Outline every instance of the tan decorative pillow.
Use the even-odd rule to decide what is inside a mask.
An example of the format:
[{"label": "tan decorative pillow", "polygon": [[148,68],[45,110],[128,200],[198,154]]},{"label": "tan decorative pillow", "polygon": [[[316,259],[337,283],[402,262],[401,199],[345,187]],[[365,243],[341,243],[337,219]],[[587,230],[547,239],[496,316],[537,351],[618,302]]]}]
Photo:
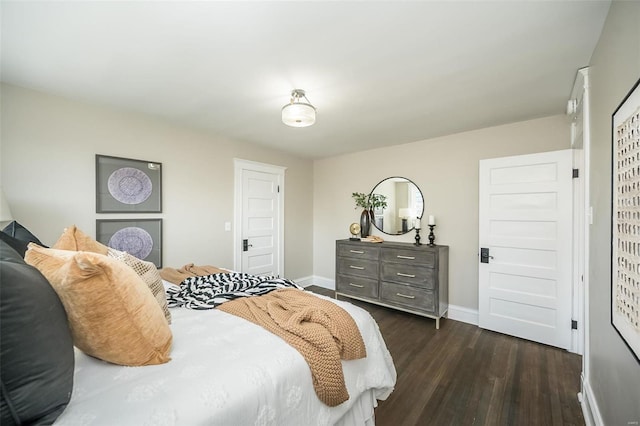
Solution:
[{"label": "tan decorative pillow", "polygon": [[162,309],[165,317],[168,323],[171,324],[171,315],[168,306],[164,286],[159,272],[153,263],[141,260],[126,252],[117,250],[112,248],[108,248],[108,256],[123,262],[134,270],[139,277],[144,281],[151,291],[159,305]]},{"label": "tan decorative pillow", "polygon": [[73,225],[65,229],[63,233],[57,241],[52,247],[52,248],[56,249],[78,251],[85,251],[107,255],[108,247],[96,241],[96,240],[84,233],[74,225]]},{"label": "tan decorative pillow", "polygon": [[89,355],[116,364],[134,366],[168,363],[172,340],[171,330],[157,302],[142,279],[128,266],[118,260],[96,253],[47,249],[31,243],[25,255],[25,261],[39,270],[52,285],[62,302],[67,314],[75,346]]}]

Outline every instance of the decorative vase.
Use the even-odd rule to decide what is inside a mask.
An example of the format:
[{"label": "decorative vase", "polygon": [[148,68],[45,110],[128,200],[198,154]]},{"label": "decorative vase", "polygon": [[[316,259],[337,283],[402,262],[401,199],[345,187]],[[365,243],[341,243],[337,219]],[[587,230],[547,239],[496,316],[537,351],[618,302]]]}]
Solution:
[{"label": "decorative vase", "polygon": [[371,216],[368,209],[364,209],[361,214],[360,222],[361,232],[361,237],[365,239],[368,235],[369,236],[371,221]]}]

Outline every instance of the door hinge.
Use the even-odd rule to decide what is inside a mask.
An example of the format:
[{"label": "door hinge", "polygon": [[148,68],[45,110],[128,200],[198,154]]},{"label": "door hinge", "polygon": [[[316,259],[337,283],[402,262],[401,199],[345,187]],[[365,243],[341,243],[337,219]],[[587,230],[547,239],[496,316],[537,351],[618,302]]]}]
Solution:
[{"label": "door hinge", "polygon": [[280,187],[281,186],[277,185],[277,192],[280,193]]},{"label": "door hinge", "polygon": [[573,330],[577,330],[578,328],[578,321],[576,320],[571,320],[571,329]]},{"label": "door hinge", "polygon": [[572,178],[578,178],[579,176],[579,169],[572,169]]}]

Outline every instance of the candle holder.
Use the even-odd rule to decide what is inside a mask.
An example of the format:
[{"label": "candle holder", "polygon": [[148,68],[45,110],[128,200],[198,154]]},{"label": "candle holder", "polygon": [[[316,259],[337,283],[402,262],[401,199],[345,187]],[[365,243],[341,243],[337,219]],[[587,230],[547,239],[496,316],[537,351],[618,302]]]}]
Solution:
[{"label": "candle holder", "polygon": [[430,229],[430,232],[428,236],[429,242],[429,246],[433,246],[432,247],[436,244],[434,244],[435,236],[433,231],[436,225],[428,225]]},{"label": "candle holder", "polygon": [[419,232],[420,234],[420,228],[415,228],[416,233],[415,240],[415,246],[419,246],[421,245],[420,240],[421,238]]}]

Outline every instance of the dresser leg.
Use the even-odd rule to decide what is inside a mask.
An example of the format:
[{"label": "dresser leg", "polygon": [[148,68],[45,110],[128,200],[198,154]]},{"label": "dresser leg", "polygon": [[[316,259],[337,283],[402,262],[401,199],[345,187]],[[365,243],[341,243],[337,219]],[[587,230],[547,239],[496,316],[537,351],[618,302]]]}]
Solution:
[{"label": "dresser leg", "polygon": [[439,329],[439,326],[440,318],[437,318],[435,319],[436,323],[436,329]]}]

